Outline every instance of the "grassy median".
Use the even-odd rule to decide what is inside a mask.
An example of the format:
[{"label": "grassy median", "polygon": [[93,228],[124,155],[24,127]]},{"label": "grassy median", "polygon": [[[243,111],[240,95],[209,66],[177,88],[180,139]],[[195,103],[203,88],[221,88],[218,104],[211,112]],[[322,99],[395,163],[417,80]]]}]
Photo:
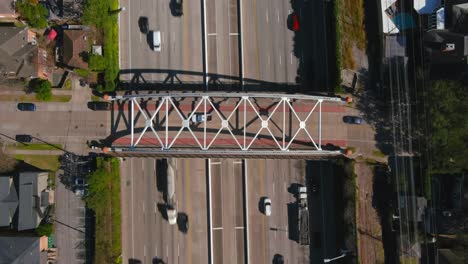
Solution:
[{"label": "grassy median", "polygon": [[91,174],[88,180],[89,188],[89,193],[85,198],[88,207],[95,212],[95,251],[93,263],[99,263],[103,264],[110,263],[116,263],[120,262],[121,248],[121,231],[120,188],[119,162],[117,158],[105,158],[99,157],[97,160],[97,170]]}]

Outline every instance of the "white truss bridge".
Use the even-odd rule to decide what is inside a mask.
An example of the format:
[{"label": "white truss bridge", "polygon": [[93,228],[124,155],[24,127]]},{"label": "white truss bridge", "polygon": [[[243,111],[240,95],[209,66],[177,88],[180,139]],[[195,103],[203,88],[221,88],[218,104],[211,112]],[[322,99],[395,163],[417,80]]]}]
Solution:
[{"label": "white truss bridge", "polygon": [[[223,155],[307,155],[316,155],[337,154],[337,152],[322,150],[322,104],[325,102],[340,103],[344,101],[340,98],[302,95],[246,93],[169,93],[165,94],[153,94],[110,96],[104,98],[110,101],[127,102],[129,110],[130,137],[128,143],[114,143],[111,150],[115,152],[128,152],[139,153],[195,155],[200,154]],[[258,108],[258,102],[268,102],[269,111],[262,113]],[[204,116],[203,120],[193,127],[193,119],[195,115]],[[186,145],[188,138],[181,138],[182,132],[188,132],[193,145]],[[149,136],[155,139],[152,144],[141,144],[143,139]],[[221,100],[229,100],[232,105],[228,108],[222,108]],[[187,101],[192,103],[189,110],[183,109],[180,104]],[[137,132],[135,115],[143,118],[144,123],[138,121],[140,125]],[[302,144],[299,148],[296,142],[301,131],[303,133]],[[298,102],[304,107],[300,114],[294,107]],[[270,140],[271,144],[258,146],[259,141]],[[249,120],[257,120],[257,126],[249,126]],[[148,102],[154,103],[154,109],[145,108]],[[218,143],[228,141],[232,143],[228,146]],[[209,121],[207,116],[211,116],[218,121]],[[161,124],[156,121],[157,117],[164,120]],[[287,134],[291,129],[296,132]],[[238,122],[236,127],[234,119]]]}]

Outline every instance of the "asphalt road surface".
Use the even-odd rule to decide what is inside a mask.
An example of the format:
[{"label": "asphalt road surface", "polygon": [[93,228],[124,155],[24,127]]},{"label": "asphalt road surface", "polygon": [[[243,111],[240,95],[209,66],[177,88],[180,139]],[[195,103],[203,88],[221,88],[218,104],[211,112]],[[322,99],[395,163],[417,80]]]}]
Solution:
[{"label": "asphalt road surface", "polygon": [[[141,77],[147,82],[164,81],[169,73],[179,74],[178,78],[183,81],[203,82],[202,32],[201,7],[200,1],[183,1],[184,16],[172,16],[169,4],[170,1],[136,0],[121,0],[120,5],[126,9],[119,14],[120,69],[125,70],[131,70],[141,73]],[[161,31],[161,51],[157,52],[150,47],[151,39],[150,35],[142,33],[138,24],[139,17],[147,17],[149,21],[149,31]],[[121,74],[121,80],[130,80],[135,76],[132,74]],[[198,74],[186,74],[180,75],[180,71],[192,71]],[[166,73],[155,73],[162,70]]]},{"label": "asphalt road surface", "polygon": [[[250,245],[249,251],[250,255],[250,263],[272,263],[274,256],[278,254],[283,256],[286,263],[309,263],[309,247],[300,245],[292,239],[289,233],[289,225],[296,223],[291,223],[291,217],[288,213],[288,204],[296,201],[292,191],[296,183],[305,185],[305,162],[301,160],[258,160],[254,159],[246,161],[248,198],[248,221]],[[272,201],[271,210],[271,216],[266,216],[261,210],[261,199],[268,196]]]},{"label": "asphalt road surface", "polygon": [[78,153],[86,152],[85,140],[104,138],[109,135],[110,111],[92,111],[88,109],[85,103],[74,109],[74,103],[36,103],[37,110],[33,112],[20,111],[16,109],[17,102],[2,102],[0,105],[0,118],[2,138],[7,141],[14,141],[16,134],[28,134],[33,136],[35,142],[40,143],[60,143],[66,150]]},{"label": "asphalt road surface", "polygon": [[298,67],[298,58],[293,54],[294,42],[294,32],[288,29],[287,24],[288,15],[293,12],[290,1],[276,0],[249,0],[247,1],[242,1],[242,26],[244,73],[244,78],[249,79],[280,83],[294,83]]},{"label": "asphalt road surface", "polygon": [[242,166],[242,160],[220,159],[211,159],[209,163],[211,173],[212,229],[212,235],[213,251],[212,255],[213,263],[245,263],[245,247],[246,243],[244,233],[245,225],[244,220]]},{"label": "asphalt road surface", "polygon": [[161,183],[162,179],[158,175],[158,161],[150,158],[127,158],[121,162],[121,189],[122,211],[122,251],[123,263],[135,262],[150,263],[157,260],[162,260],[166,263],[208,263],[207,209],[205,160],[199,159],[177,159],[176,164],[175,202],[178,213],[187,213],[189,221],[189,229],[187,234],[182,233],[176,225],[171,226],[164,217],[162,206],[164,202]]}]

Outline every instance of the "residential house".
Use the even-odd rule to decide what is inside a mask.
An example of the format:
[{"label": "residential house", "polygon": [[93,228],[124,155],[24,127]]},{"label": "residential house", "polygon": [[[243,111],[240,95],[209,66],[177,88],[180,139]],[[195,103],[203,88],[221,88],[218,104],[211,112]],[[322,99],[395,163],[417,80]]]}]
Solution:
[{"label": "residential house", "polygon": [[2,264],[6,263],[11,264],[47,264],[47,240],[39,237],[0,237],[0,263]]},{"label": "residential house", "polygon": [[8,26],[4,27],[0,27],[0,79],[27,79],[39,77],[38,56],[38,47],[36,43],[36,35],[26,27],[24,28],[20,28],[12,26]]},{"label": "residential house", "polygon": [[0,179],[0,226],[10,226],[18,206],[18,195],[16,189],[14,185],[13,176],[1,176]]},{"label": "residential house", "polygon": [[7,176],[0,176],[0,226],[8,226],[19,231],[35,229],[41,222],[45,215],[46,210],[51,202],[49,198],[49,191],[47,187],[48,172],[21,172],[17,177]]},{"label": "residential house", "polygon": [[0,1],[0,19],[5,20],[12,20],[16,19],[17,16],[15,12],[15,4],[16,0],[4,0]]},{"label": "residential house", "polygon": [[68,66],[72,68],[78,68],[87,69],[88,67],[87,63],[84,59],[84,55],[88,53],[89,49],[88,50],[88,45],[87,32],[82,30],[63,30],[63,42],[62,53],[63,63]]},{"label": "residential house", "polygon": [[19,174],[19,205],[18,212],[17,231],[35,229],[43,219],[45,210],[49,205],[49,194],[47,187],[48,172],[23,172]]}]

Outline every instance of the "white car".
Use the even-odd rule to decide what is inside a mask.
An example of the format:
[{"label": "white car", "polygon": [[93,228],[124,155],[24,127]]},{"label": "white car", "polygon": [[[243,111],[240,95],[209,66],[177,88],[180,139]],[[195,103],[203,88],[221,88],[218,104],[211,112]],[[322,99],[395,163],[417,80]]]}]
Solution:
[{"label": "white car", "polygon": [[271,214],[271,200],[267,197],[263,199],[263,205],[264,213],[266,216],[270,216]]},{"label": "white car", "polygon": [[159,52],[161,51],[161,35],[160,31],[152,31],[153,41],[153,50]]}]

